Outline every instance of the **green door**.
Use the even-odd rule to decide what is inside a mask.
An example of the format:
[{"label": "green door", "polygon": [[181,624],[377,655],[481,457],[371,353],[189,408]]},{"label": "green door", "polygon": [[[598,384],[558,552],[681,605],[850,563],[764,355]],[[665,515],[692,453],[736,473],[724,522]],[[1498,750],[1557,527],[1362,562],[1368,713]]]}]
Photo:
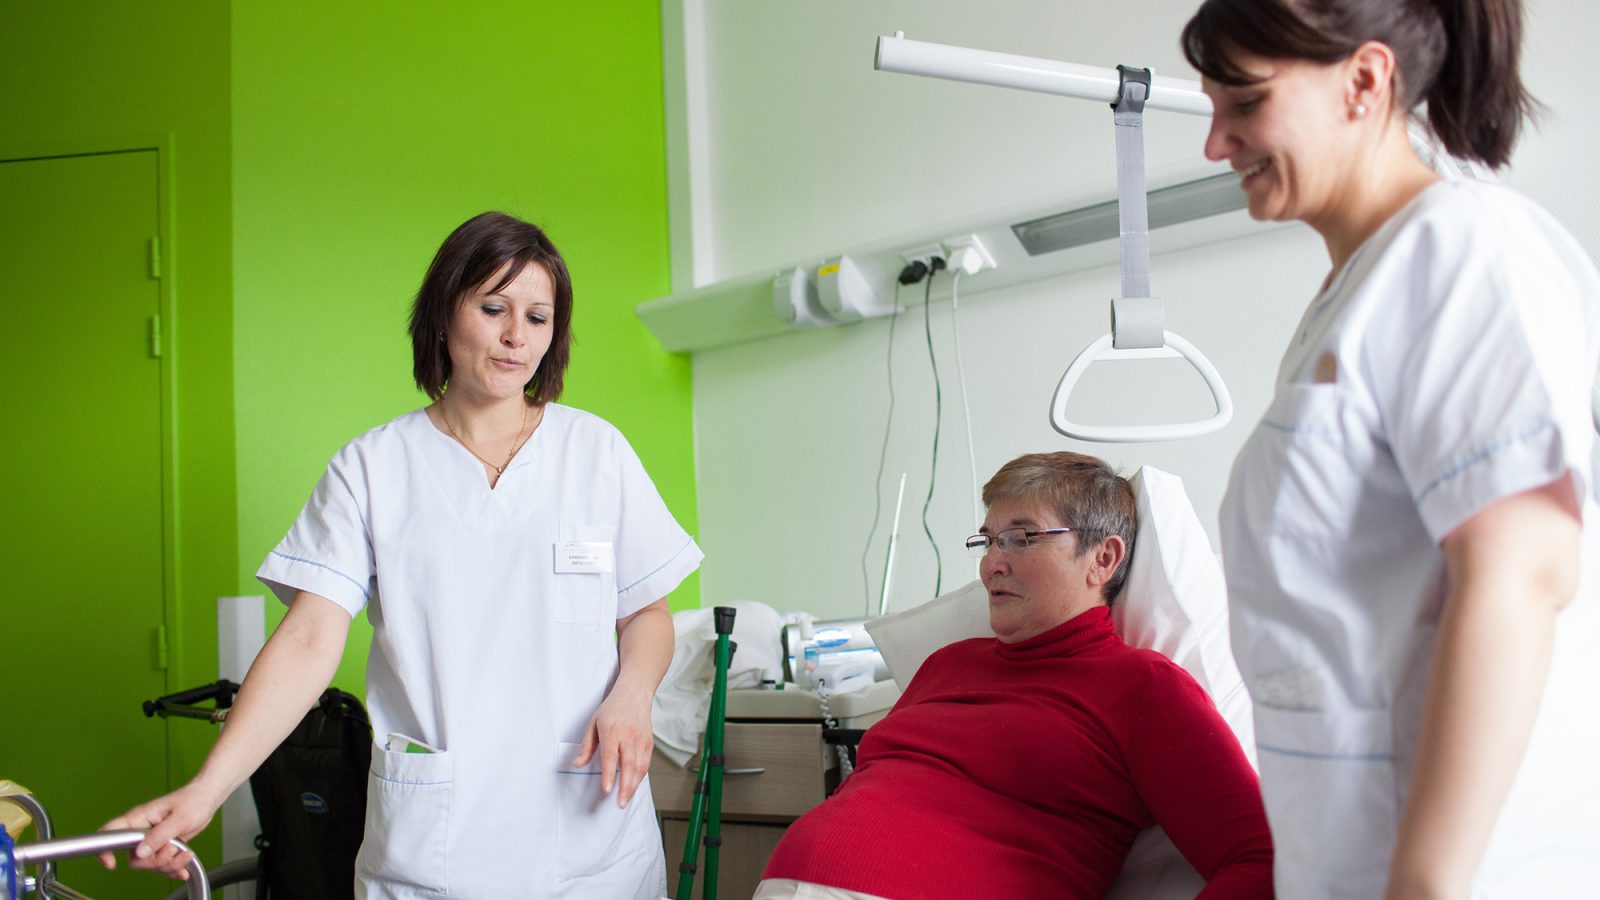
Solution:
[{"label": "green door", "polygon": [[[0,162],[0,303],[6,312],[0,331],[0,360],[4,360],[6,440],[0,441],[0,472],[5,472],[5,513],[0,519],[0,647],[6,708],[0,728],[0,776],[30,787],[51,811],[59,835],[88,832],[133,804],[165,791],[166,726],[143,716],[139,702],[166,692],[157,638],[163,621],[161,374],[151,343],[152,318],[159,312],[159,282],[151,274],[150,243],[158,232],[158,164],[155,150]],[[104,872],[90,859],[63,863],[62,881],[95,897],[163,897],[168,882],[149,873]]]}]

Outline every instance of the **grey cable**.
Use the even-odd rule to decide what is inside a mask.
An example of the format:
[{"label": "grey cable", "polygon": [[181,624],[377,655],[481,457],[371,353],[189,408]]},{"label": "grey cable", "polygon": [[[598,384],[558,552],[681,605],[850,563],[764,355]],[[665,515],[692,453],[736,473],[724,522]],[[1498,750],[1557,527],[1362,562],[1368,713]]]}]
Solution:
[{"label": "grey cable", "polygon": [[898,320],[900,286],[898,281],[895,286],[895,303],[896,311],[891,317],[887,341],[888,347],[886,355],[886,377],[889,401],[877,472],[874,482],[874,513],[868,536],[861,555],[860,566],[863,581],[865,617],[871,617],[873,608],[867,562],[871,546],[882,512],[881,480],[885,469],[887,450],[891,434],[895,402],[893,358],[895,327]]},{"label": "grey cable", "polygon": [[942,418],[942,393],[935,352],[931,334],[931,293],[933,276],[930,272],[926,282],[924,304],[925,335],[933,377],[935,404],[935,415],[928,491],[922,511],[921,519],[924,531],[934,552],[936,565],[936,578],[933,596],[940,596],[942,584],[942,556],[937,542],[928,523],[928,514],[934,494],[937,474],[938,449]]}]

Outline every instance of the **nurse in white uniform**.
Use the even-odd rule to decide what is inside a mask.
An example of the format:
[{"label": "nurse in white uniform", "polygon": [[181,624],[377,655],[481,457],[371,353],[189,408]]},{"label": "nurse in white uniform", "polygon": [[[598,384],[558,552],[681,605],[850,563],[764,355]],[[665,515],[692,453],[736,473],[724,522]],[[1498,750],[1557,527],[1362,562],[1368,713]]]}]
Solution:
[{"label": "nurse in white uniform", "polygon": [[150,828],[149,857],[136,863],[170,872],[182,862],[165,841],[194,834],[299,720],[333,675],[352,617],[365,607],[374,630],[367,671],[368,701],[375,736],[365,836],[356,864],[358,898],[580,897],[655,900],[666,892],[663,850],[648,787],[651,697],[671,658],[674,634],[663,597],[697,567],[703,555],[671,516],[627,442],[613,427],[591,415],[556,403],[569,354],[572,287],[563,259],[538,227],[492,212],[463,224],[444,242],[419,291],[411,321],[416,382],[435,402],[357,437],[336,454],[298,519],[258,572],[290,609],[245,680],[228,725],[195,780],[177,792],[135,809],[113,825]]},{"label": "nurse in white uniform", "polygon": [[1600,668],[1600,511],[1595,502],[1590,391],[1600,353],[1600,278],[1573,238],[1529,199],[1496,184],[1441,180],[1409,147],[1405,121],[1419,103],[1449,152],[1497,168],[1506,162],[1529,103],[1517,73],[1521,13],[1517,3],[1398,0],[1208,0],[1184,31],[1184,48],[1216,106],[1205,152],[1238,170],[1254,218],[1305,221],[1324,238],[1333,266],[1283,358],[1273,402],[1236,461],[1223,507],[1223,547],[1233,612],[1233,646],[1254,701],[1262,784],[1276,851],[1276,885],[1284,898],[1593,898],[1600,889]]}]

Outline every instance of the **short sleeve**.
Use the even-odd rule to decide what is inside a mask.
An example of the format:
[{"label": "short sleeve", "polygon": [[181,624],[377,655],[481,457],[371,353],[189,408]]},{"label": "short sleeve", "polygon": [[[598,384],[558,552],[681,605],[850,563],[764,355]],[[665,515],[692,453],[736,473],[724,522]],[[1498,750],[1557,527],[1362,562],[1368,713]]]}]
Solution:
[{"label": "short sleeve", "polygon": [[334,457],[293,526],[258,569],[257,576],[286,606],[298,591],[307,591],[328,598],[354,616],[365,606],[376,589],[375,565],[368,519],[368,494],[361,456],[354,446],[346,446]]},{"label": "short sleeve", "polygon": [[667,595],[698,567],[704,554],[670,512],[634,451],[619,434],[616,456],[621,492],[615,551],[616,556],[617,616],[622,618]]},{"label": "short sleeve", "polygon": [[1367,357],[1392,453],[1432,540],[1438,543],[1463,522],[1500,499],[1550,483],[1570,474],[1580,495],[1587,493],[1594,439],[1588,396],[1594,375],[1596,282],[1593,266],[1549,217],[1520,197],[1468,194],[1419,223],[1403,262],[1411,282],[1396,284],[1392,302],[1368,330]]}]

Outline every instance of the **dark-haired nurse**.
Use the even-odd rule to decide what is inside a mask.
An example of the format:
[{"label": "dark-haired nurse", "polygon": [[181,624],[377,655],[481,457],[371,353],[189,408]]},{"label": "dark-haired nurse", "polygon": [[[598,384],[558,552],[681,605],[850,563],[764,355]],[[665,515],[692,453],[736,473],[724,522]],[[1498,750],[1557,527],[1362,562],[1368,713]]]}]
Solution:
[{"label": "dark-haired nurse", "polygon": [[1600,637],[1600,510],[1595,501],[1591,388],[1600,356],[1600,276],[1576,240],[1530,199],[1494,183],[1442,179],[1411,149],[1406,125],[1418,108],[1450,154],[1497,168],[1505,164],[1532,101],[1518,76],[1521,10],[1516,0],[1207,0],[1185,29],[1182,45],[1216,106],[1205,154],[1236,169],[1254,218],[1305,221],[1324,239],[1332,267],[1284,355],[1273,401],[1235,463],[1224,504],[1222,534],[1236,654],[1254,702],[1262,786],[1275,846],[1277,893],[1292,898],[1577,898],[1600,893],[1600,764]]},{"label": "dark-haired nurse", "polygon": [[463,223],[442,244],[417,295],[410,326],[415,382],[433,403],[360,435],[336,453],[297,520],[257,573],[289,609],[246,677],[227,725],[196,778],[175,792],[137,807],[110,825],[150,830],[134,864],[174,874],[185,862],[168,840],[193,836],[301,718],[335,673],[352,617],[364,608],[374,628],[367,670],[368,704],[375,736],[363,842],[355,866],[355,895],[362,898],[515,897],[656,900],[666,891],[663,850],[646,777],[651,751],[650,700],[672,657],[673,630],[663,597],[700,563],[701,551],[673,519],[625,438],[596,416],[558,404],[571,341],[572,283],[561,257],[541,229],[504,214],[486,213]]}]

